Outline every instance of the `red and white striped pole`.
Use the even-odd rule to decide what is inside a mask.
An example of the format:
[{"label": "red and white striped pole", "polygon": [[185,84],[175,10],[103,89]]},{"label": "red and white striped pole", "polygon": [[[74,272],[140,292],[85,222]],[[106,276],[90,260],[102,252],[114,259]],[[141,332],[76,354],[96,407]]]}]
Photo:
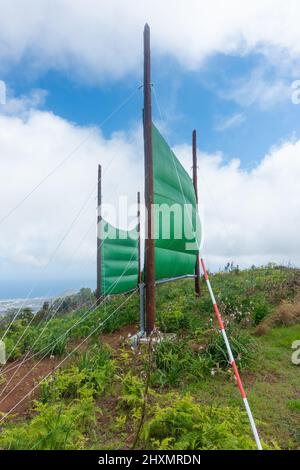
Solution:
[{"label": "red and white striped pole", "polygon": [[203,258],[201,258],[201,263],[203,270],[205,279],[211,298],[216,315],[221,331],[227,350],[229,358],[230,363],[233,369],[241,395],[243,399],[244,404],[250,423],[253,434],[258,450],[262,450],[262,446],[260,440],[254,420],[243,386],[232,352],[228,339],[218,307],[215,299],[209,279],[208,274],[204,262]]}]

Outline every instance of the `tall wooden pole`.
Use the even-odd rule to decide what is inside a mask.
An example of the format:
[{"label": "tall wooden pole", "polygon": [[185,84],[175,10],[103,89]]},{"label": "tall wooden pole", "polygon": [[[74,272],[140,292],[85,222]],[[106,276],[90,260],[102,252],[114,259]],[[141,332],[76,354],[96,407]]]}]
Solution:
[{"label": "tall wooden pole", "polygon": [[[193,164],[193,183],[195,192],[197,208],[198,211],[198,191],[197,170],[197,145],[196,130],[193,130],[192,137],[192,142]],[[195,271],[195,292],[196,296],[200,296],[200,265],[199,254],[198,252],[196,256]]]},{"label": "tall wooden pole", "polygon": [[149,336],[154,329],[155,321],[155,270],[154,247],[153,206],[154,199],[153,192],[153,167],[152,144],[152,111],[151,88],[151,65],[150,42],[150,29],[147,23],[144,28],[144,117],[144,148],[145,170],[145,204],[147,213],[146,218],[145,257],[145,271],[146,293],[146,332]]},{"label": "tall wooden pole", "polygon": [[140,214],[140,192],[137,192],[137,222],[138,242],[138,285],[140,285],[142,281],[141,266],[141,233]]},{"label": "tall wooden pole", "polygon": [[101,222],[101,202],[102,197],[101,190],[101,166],[99,163],[98,168],[98,185],[97,208],[97,279],[96,298],[98,302],[100,301],[101,297],[101,251],[102,245]]}]

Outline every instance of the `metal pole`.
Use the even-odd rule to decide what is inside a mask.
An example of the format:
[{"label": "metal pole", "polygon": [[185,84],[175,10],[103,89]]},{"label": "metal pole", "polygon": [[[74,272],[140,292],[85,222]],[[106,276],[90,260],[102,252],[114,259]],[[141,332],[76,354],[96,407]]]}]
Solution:
[{"label": "metal pole", "polygon": [[144,293],[145,286],[142,281],[141,262],[141,235],[140,231],[141,227],[140,220],[140,192],[138,192],[137,195],[137,220],[138,242],[138,282],[140,298],[140,334],[143,335],[145,331],[145,314]]},{"label": "metal pole", "polygon": [[141,243],[140,224],[140,192],[137,192],[137,222],[138,242],[138,285],[140,285],[142,281],[141,268]]},{"label": "metal pole", "polygon": [[204,274],[204,277],[209,291],[213,306],[226,347],[230,363],[233,369],[238,387],[244,403],[245,408],[247,413],[251,428],[258,450],[262,450],[262,447],[258,433],[254,420],[243,386],[232,352],[228,339],[221,316],[213,293],[211,286],[206,268],[203,260],[201,257],[201,262]]},{"label": "metal pole", "polygon": [[145,332],[145,297],[144,295],[145,291],[145,287],[144,283],[140,283],[139,286],[140,304],[140,332],[141,336],[143,336]]},{"label": "metal pole", "polygon": [[[197,149],[196,130],[193,130],[192,137],[192,142],[193,164],[193,182],[195,193],[197,209],[198,211],[198,192],[197,171]],[[199,297],[201,293],[200,286],[200,266],[199,253],[198,251],[196,256],[195,271],[195,294]]]},{"label": "metal pole", "polygon": [[171,278],[166,278],[157,280],[155,283],[157,285],[165,284],[166,283],[173,282],[184,279],[195,279],[195,275],[191,274],[186,274],[188,275],[183,275]]},{"label": "metal pole", "polygon": [[102,243],[101,236],[101,201],[102,197],[101,190],[101,166],[99,163],[98,168],[98,185],[97,208],[97,279],[96,298],[98,302],[100,301],[101,297],[101,247]]},{"label": "metal pole", "polygon": [[154,243],[153,214],[152,214],[154,198],[153,191],[153,169],[152,146],[152,113],[151,90],[151,70],[150,47],[150,29],[147,23],[144,28],[144,117],[144,148],[145,170],[145,204],[147,213],[146,217],[145,248],[145,271],[146,293],[146,332],[149,336],[155,327],[155,276]]}]

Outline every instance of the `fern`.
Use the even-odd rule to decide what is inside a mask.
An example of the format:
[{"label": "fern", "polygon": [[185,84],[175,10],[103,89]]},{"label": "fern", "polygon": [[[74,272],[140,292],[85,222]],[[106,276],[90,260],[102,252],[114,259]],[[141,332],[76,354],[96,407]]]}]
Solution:
[{"label": "fern", "polygon": [[246,414],[235,407],[212,407],[197,404],[189,394],[182,397],[174,394],[172,404],[162,408],[158,406],[154,409],[154,416],[145,425],[143,435],[146,444],[156,449],[167,450],[167,449],[176,450],[224,449],[255,449],[256,447],[250,432]]}]

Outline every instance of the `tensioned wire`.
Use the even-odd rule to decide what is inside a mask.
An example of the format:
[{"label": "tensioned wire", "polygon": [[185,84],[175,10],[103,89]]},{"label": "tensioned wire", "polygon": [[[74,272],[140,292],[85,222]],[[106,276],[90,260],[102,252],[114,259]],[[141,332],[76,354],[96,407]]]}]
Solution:
[{"label": "tensioned wire", "polygon": [[[52,174],[62,165],[59,165],[45,178],[35,187],[31,193],[27,195],[27,197],[21,202],[24,202],[29,196],[31,194]],[[137,91],[136,89],[135,92],[129,96],[129,98],[124,101],[115,111],[116,112],[133,96]],[[16,317],[17,317],[18,313],[17,314],[7,329],[3,337],[3,339],[6,335]],[[44,328],[37,339],[36,339],[34,344],[32,345],[34,346],[41,335],[44,331],[47,326],[47,323]],[[21,336],[18,341],[19,342],[24,335],[26,331],[30,325],[30,322],[29,324]],[[24,362],[25,359],[26,361],[26,356],[20,364],[16,372],[15,373],[17,372]],[[83,142],[72,152],[74,153],[80,147]],[[67,232],[60,244],[61,244],[66,237],[69,232]],[[107,121],[114,113],[114,112],[110,114],[110,116],[105,120]],[[0,396],[1,396],[9,384],[7,384]],[[70,230],[73,225],[74,221],[73,221],[70,228]],[[16,345],[17,347],[18,342],[14,347],[15,350]],[[18,208],[21,205],[22,204],[18,204]],[[88,139],[87,138],[83,140],[85,141],[84,142]],[[16,210],[17,206],[13,209]],[[111,165],[113,159],[110,162]],[[3,218],[0,222],[0,224],[3,220]],[[9,383],[10,383],[13,377],[12,377]],[[58,248],[59,247],[54,251],[56,252]],[[12,353],[14,351],[11,351],[11,355]],[[52,316],[50,320],[52,319],[53,315]],[[55,311],[54,314],[56,313]],[[28,352],[27,355],[28,357]]]},{"label": "tensioned wire", "polygon": [[[2,370],[0,370],[0,373],[6,373],[18,367],[18,363],[15,365],[10,365],[12,366],[6,368],[2,368]],[[49,323],[52,319],[59,309],[61,304],[62,304],[64,300],[63,298],[52,315],[45,326],[45,328],[47,327]],[[33,354],[28,358],[25,357],[23,362],[26,362],[39,354],[42,351],[40,351]],[[89,228],[84,237],[82,238],[80,244],[84,240],[86,236],[94,225],[93,221]],[[75,314],[77,311],[81,310],[82,307],[78,307],[78,308],[72,311],[71,314]],[[118,281],[119,280],[116,280],[111,287],[113,289]],[[83,264],[86,266],[91,263],[91,260],[87,262]],[[102,241],[100,246],[99,249],[102,247],[103,241]],[[46,346],[46,347],[41,350],[43,350],[48,348],[50,346]],[[95,302],[94,302],[90,308],[92,308],[95,304]],[[42,320],[38,323],[38,327],[42,322]],[[128,269],[126,265],[125,270]],[[131,262],[132,258],[131,258],[129,262]],[[110,292],[112,291],[108,291],[108,295]],[[93,256],[92,260],[93,258],[94,260],[94,254]],[[54,341],[51,345],[55,343]]]},{"label": "tensioned wire", "polygon": [[[11,380],[7,383],[5,388],[3,389],[1,394],[0,395],[1,396],[2,396],[5,390],[9,385],[13,379],[13,378],[18,371],[27,360],[28,354],[29,356],[30,351],[29,350],[21,362],[15,366],[14,366],[8,369],[11,370],[14,368],[18,368],[10,379]],[[59,308],[59,305],[57,308],[54,312],[51,317],[46,323],[43,329],[40,333],[40,335],[36,339],[33,345],[31,345],[31,348],[35,345],[39,338],[40,338],[55,314],[56,314]],[[28,358],[28,360],[33,357],[32,356],[36,355],[35,353]],[[3,372],[7,372],[7,368],[6,370]],[[126,271],[127,267],[127,265],[125,268]],[[61,302],[62,304],[63,300],[63,298]],[[113,284],[112,289],[114,286]],[[110,292],[109,290],[108,294]],[[13,350],[11,353],[12,354]]]},{"label": "tensioned wire", "polygon": [[[25,355],[22,359],[20,363],[18,363],[15,367],[7,369],[1,370],[0,373],[6,373],[14,368],[16,369],[10,379],[6,384],[3,390],[1,391],[0,396],[1,397],[6,389],[12,381],[14,377],[18,372],[25,362],[31,359],[36,355],[40,354],[41,350],[29,356],[30,352],[35,345],[42,336],[46,329],[48,328],[49,324],[58,311],[64,300],[63,298],[59,305],[54,311],[48,320],[46,321],[44,326],[38,336],[35,340],[33,344],[31,344],[29,349]],[[22,337],[22,335],[13,349],[7,359],[8,361],[11,356],[18,343]],[[72,312],[74,314],[83,307],[79,307],[79,308]],[[90,308],[94,306],[96,302],[94,302]],[[37,326],[41,325],[42,319],[39,323]],[[49,349],[49,345],[45,348],[45,349]],[[56,343],[54,342],[53,348]]]},{"label": "tensioned wire", "polygon": [[[8,361],[11,356],[23,337],[26,335],[26,331],[28,331],[30,326],[33,321],[35,317],[33,316],[23,332],[18,339],[12,350],[11,350],[7,360]],[[29,351],[28,351],[23,359],[23,360],[17,367],[17,369],[10,379],[10,380],[2,391],[0,395],[1,396],[7,387],[11,382],[13,379],[15,375],[23,364],[27,357],[29,353]],[[52,319],[59,309],[59,308],[63,301],[63,299],[62,299],[60,304],[54,312],[51,317],[46,323],[45,327],[44,328],[34,343],[31,347],[33,347],[36,343],[43,333],[46,327]],[[8,331],[12,325],[17,316],[15,316],[13,320],[9,326],[6,330],[5,335],[4,333],[3,338],[5,337]],[[38,325],[39,326],[42,320],[41,320]],[[71,258],[72,259],[74,254],[74,252]]]},{"label": "tensioned wire", "polygon": [[[17,318],[22,308],[22,306],[21,306],[14,317],[11,323],[7,328],[1,339],[2,340],[4,339],[9,330],[13,323]],[[24,335],[26,331],[30,326],[34,318],[32,318],[32,319],[21,336],[18,341],[15,345],[8,358],[7,357],[7,361],[17,346]],[[48,321],[46,322],[51,321],[52,317],[56,314],[64,300],[62,299],[56,310],[52,315],[50,319],[46,320]],[[69,233],[70,233],[71,229],[75,222],[75,218],[64,238],[64,240]],[[83,238],[79,243],[80,246],[89,232],[91,228],[91,226]],[[70,261],[72,260],[79,247],[77,247],[71,257]],[[113,187],[114,191],[120,185],[118,184]],[[106,170],[107,170],[116,155],[115,155],[113,159],[111,160],[109,165]],[[79,213],[77,217],[76,215],[76,220],[78,219],[79,215]],[[86,205],[88,201],[86,201],[84,205],[85,206]],[[111,187],[110,193],[112,193],[112,189]],[[38,325],[38,327],[41,322],[43,321],[41,320]],[[90,199],[90,195],[88,199],[89,200]],[[82,212],[80,209],[80,213]],[[53,256],[52,259],[53,261]]]},{"label": "tensioned wire", "polygon": [[[28,357],[23,358],[22,363],[22,365],[26,362],[32,359],[40,354],[45,350],[51,350],[58,342],[61,339],[73,328],[78,324],[85,319],[88,313],[96,310],[96,308],[92,310],[95,305],[96,305],[96,301],[95,300],[92,304],[84,314],[78,321],[78,322],[71,327],[54,341],[38,351],[37,351]],[[20,363],[19,363],[17,358],[16,360],[10,364],[11,365],[7,367],[2,369],[0,373],[3,374],[7,373],[14,369],[18,367]],[[69,315],[74,315],[80,311],[83,307],[81,306],[71,311]],[[101,306],[102,302],[100,302],[97,307]],[[59,305],[56,310],[56,313],[59,309]],[[47,327],[49,323],[49,321],[46,326]],[[13,365],[15,361],[17,363]]]},{"label": "tensioned wire", "polygon": [[[23,381],[47,355],[48,355],[49,351],[47,351],[43,357],[27,372],[25,376],[23,376],[21,380],[15,385],[13,389],[9,391],[6,395],[0,402],[1,404]],[[94,309],[89,312],[89,313],[87,311],[87,315],[79,320],[76,324],[71,327],[63,334],[55,341],[57,342],[63,337],[73,328],[79,325],[82,321],[86,319],[88,315],[92,313],[97,309],[100,305]],[[49,348],[49,345],[46,347]],[[40,350],[38,353],[40,354]]]},{"label": "tensioned wire", "polygon": [[[172,159],[174,167],[177,177],[181,192],[185,205],[187,205],[185,194],[184,194],[180,178],[178,173],[177,168],[175,161],[173,152],[171,150]],[[166,122],[166,121],[163,117],[161,110],[161,108],[159,104],[157,95],[155,87],[153,85],[153,92],[156,103],[162,122]],[[201,233],[201,238],[200,247],[198,244],[197,236],[195,236],[195,239],[197,246],[199,252],[202,248],[203,240],[203,234]],[[191,227],[193,227],[192,220],[189,211],[188,212],[188,216]],[[201,222],[200,215],[198,218],[201,224]],[[202,223],[201,225],[201,230],[202,232]],[[198,207],[197,210],[198,212]]]},{"label": "tensioned wire", "polygon": [[[0,225],[17,210],[37,189],[49,178],[67,161],[81,148],[84,143],[86,143],[93,133],[95,129],[92,129],[80,143],[55,167],[33,187],[33,189],[26,194],[9,212],[0,219]],[[100,124],[99,127],[102,127],[133,98],[140,88],[136,88],[133,92],[116,107]]]},{"label": "tensioned wire", "polygon": [[[32,292],[36,289],[40,282],[39,280],[30,290],[26,297],[14,316],[11,322],[8,326],[1,339],[1,342],[5,338],[11,327],[14,322],[18,317],[23,308],[24,308],[26,300],[28,300],[29,297]],[[89,229],[84,236],[80,241],[69,259],[68,267],[63,270],[64,274],[68,269],[70,267],[70,263],[78,250],[91,229],[92,223]],[[46,300],[50,297],[50,293],[51,291],[49,290],[46,296],[42,297],[42,299]],[[86,211],[87,207],[88,208],[87,204],[85,204],[86,207],[84,211],[81,211],[81,214]],[[70,233],[70,230],[67,231],[69,232],[65,235],[64,239],[66,239],[68,234]],[[73,226],[76,221],[74,220],[73,219],[72,226]],[[47,265],[43,268],[46,269]],[[53,256],[52,260],[52,262],[54,258]]]},{"label": "tensioned wire", "polygon": [[[59,309],[61,304],[63,303],[64,299],[62,299],[60,304],[57,307],[57,308],[51,316],[50,319],[48,319],[44,329],[46,328],[53,317],[57,312]],[[82,243],[94,224],[94,222],[92,222],[92,223],[88,230],[85,234],[83,238],[80,240],[79,245]],[[120,183],[116,184],[111,188],[110,189],[110,193],[111,193],[113,189],[114,192],[119,185],[119,184]],[[6,371],[11,370],[14,368],[18,366],[18,364],[15,366],[13,366],[8,369],[5,369],[4,372],[8,372]],[[71,258],[72,259],[79,247],[80,246],[77,246]],[[24,361],[25,359],[24,363],[27,360],[25,355]],[[41,320],[38,325],[39,326],[42,322],[42,320]],[[13,351],[12,350],[10,354],[9,358],[10,357]],[[103,242],[102,242],[100,247],[98,248],[101,248]],[[44,330],[43,330],[40,335],[39,337],[40,337]],[[34,342],[36,343],[36,341],[40,338],[36,338],[38,339]],[[74,314],[76,311],[75,309],[75,312],[73,311]],[[111,159],[110,163],[111,165],[111,161],[112,161]],[[89,263],[85,263],[86,265]],[[128,167],[127,170],[128,172]],[[17,346],[16,344],[15,347]]]},{"label": "tensioned wire", "polygon": [[[95,221],[93,220],[94,221],[90,224],[89,228],[81,239],[78,245],[72,254],[70,261],[71,261],[83,242],[93,227],[94,227]],[[55,313],[51,315],[50,319],[47,319],[46,324],[47,322],[47,326],[53,317],[59,310],[64,300],[64,298],[62,298],[60,302],[56,308],[54,312]],[[7,372],[11,370],[15,367],[10,367],[9,369],[5,368],[4,370],[3,366],[1,370],[0,368],[0,374],[3,370],[3,372]],[[84,263],[83,264],[84,267],[91,263],[91,259],[90,259]],[[76,313],[76,312],[79,308],[70,312],[71,314]],[[43,321],[44,320],[39,320],[41,321],[37,324],[37,328]],[[68,267],[66,270],[70,269],[71,264],[70,263]],[[7,359],[6,361],[8,361],[11,356],[11,354],[10,354]],[[49,297],[45,297],[46,300]],[[15,360],[18,361],[18,360],[19,359]],[[94,260],[94,255],[93,258]]]},{"label": "tensioned wire", "polygon": [[[242,382],[240,387],[239,381],[238,384],[242,397],[243,401],[248,417],[253,435],[256,443],[259,450],[262,450],[260,440],[250,407],[247,400],[242,384]],[[219,322],[221,331],[226,347],[229,358],[229,362],[234,370],[237,381],[240,380],[238,372],[236,369],[234,358],[232,354],[231,348],[227,338],[227,336],[221,319]],[[205,277],[210,293],[211,298],[214,305],[216,305],[214,295],[211,289],[209,280],[206,272],[206,277]],[[181,184],[180,184],[183,197],[184,197]],[[203,266],[205,273],[206,271],[204,265]],[[175,165],[174,158],[173,156],[174,167]],[[176,171],[177,174],[177,168]],[[178,179],[179,181],[179,176]]]},{"label": "tensioned wire", "polygon": [[[50,264],[53,260],[58,251],[62,244],[69,234],[74,225],[79,218],[83,210],[86,206],[93,194],[95,190],[95,188],[93,188],[93,189],[84,203],[79,210],[75,217],[72,221],[68,229],[63,236],[59,242],[56,246],[54,251],[52,253],[49,260],[45,266],[43,270],[44,271],[48,268]],[[1,339],[2,342],[4,338],[5,338],[15,320],[16,320],[19,313],[20,313],[20,308],[17,313],[13,318],[13,319],[6,329]],[[16,347],[17,346],[31,324],[34,318],[33,316],[32,318],[28,324],[25,329],[15,346]],[[35,286],[35,288],[38,284],[38,282]]]},{"label": "tensioned wire", "polygon": [[[182,188],[181,183],[179,176],[177,172],[177,169],[174,160],[173,154],[172,154],[174,166],[176,171],[178,180],[180,185],[182,194],[185,201],[185,196],[184,196]],[[162,119],[162,116],[158,101],[155,90],[154,89],[156,101]],[[42,334],[47,326],[46,324],[40,335],[36,340],[34,344],[36,344],[39,338]],[[53,316],[53,314],[50,320],[50,322]],[[26,355],[25,358],[26,360]],[[15,346],[16,348],[16,345]]]},{"label": "tensioned wire", "polygon": [[[51,176],[72,156],[73,156],[80,147],[89,139],[93,132],[92,130],[79,144],[79,145],[72,150],[62,162],[61,162],[36,185],[22,200],[22,201],[15,206],[9,213],[0,220],[0,224],[10,215],[21,206],[23,202],[37,189]],[[121,110],[130,99],[138,92],[138,88],[137,88],[118,106],[100,123],[100,128],[114,116],[117,112]],[[28,298],[36,286],[34,286],[30,291],[27,297]]]},{"label": "tensioned wire", "polygon": [[[72,152],[51,172],[23,199],[23,202],[39,187],[59,168],[61,167],[63,163],[79,149],[88,139],[92,135],[91,131]],[[84,207],[82,207],[79,211],[75,218],[72,222],[67,232],[58,243],[56,247],[51,255],[49,260],[44,269],[45,271],[51,262],[54,258],[59,248],[65,239],[68,235],[71,229],[78,218]],[[18,310],[10,323],[1,339],[2,341],[7,334],[15,320],[18,316],[24,307],[26,301],[39,284],[40,282],[39,280],[29,291],[23,303]],[[138,87],[134,92],[129,95],[117,108],[109,114],[107,118],[103,120],[99,127],[101,127],[119,111],[123,108],[128,101],[138,92]],[[104,171],[104,175],[116,157],[117,154],[115,154]],[[12,210],[14,211],[22,204],[20,203]],[[86,201],[83,206],[85,206],[88,201]],[[4,220],[1,218],[0,223]],[[87,199],[89,200],[91,196]]]},{"label": "tensioned wire", "polygon": [[[0,395],[1,396],[9,384],[12,380],[15,375],[27,359],[28,355],[30,351],[28,351],[24,358],[22,362],[17,365],[17,369],[6,386],[2,391]],[[31,348],[36,344],[39,338],[40,338],[55,314],[56,314],[59,309],[59,305],[56,310],[54,312],[51,317],[46,323],[44,327],[37,338],[36,339],[33,345],[31,345]],[[107,294],[109,294],[114,287],[120,280],[127,268],[132,259],[134,252],[133,252],[131,257],[129,261],[125,267],[124,270],[119,279],[117,279],[111,287]],[[102,240],[101,246],[98,248],[101,248],[103,241]],[[94,306],[92,305],[91,309]],[[39,325],[42,322],[40,321]],[[11,355],[13,351],[12,351],[10,355]],[[63,302],[63,298],[62,301],[60,302]],[[7,370],[4,371],[7,372]],[[20,337],[19,340],[20,342]]]},{"label": "tensioned wire", "polygon": [[[82,322],[87,319],[88,316],[94,312],[104,303],[105,303],[106,299],[99,304],[95,306],[96,302],[87,311],[84,316],[81,317],[75,324],[70,327],[55,340],[51,343],[45,347],[35,353],[30,357],[22,361],[21,366],[25,362],[31,359],[35,356],[41,355],[41,352],[46,350],[45,354],[41,357],[39,361],[32,366],[30,370],[26,373],[12,389],[8,391],[8,393],[0,400],[0,404],[15,390],[32,371],[41,363],[58,342],[64,338],[71,330],[77,326]],[[1,397],[6,388],[11,384],[12,377],[11,380],[7,383],[0,396]],[[16,373],[20,367],[15,371],[14,376]],[[3,372],[8,372],[7,370]]]},{"label": "tensioned wire", "polygon": [[[31,355],[27,360],[28,354],[30,353],[30,349],[20,363],[5,370],[3,371],[7,373],[9,369],[10,370],[17,368],[17,369],[13,375],[10,379],[10,380],[6,385],[5,389],[1,391],[0,397],[3,393],[8,386],[11,382],[13,378],[18,371],[25,362],[30,359],[37,354],[35,354]],[[31,345],[31,348],[35,345],[39,338],[40,338],[50,322],[59,309],[59,308],[63,301],[63,298],[57,308],[48,320],[45,325],[39,336],[36,339],[33,345]],[[38,327],[42,322],[42,320],[38,323]],[[103,242],[102,242],[100,247],[98,248],[101,248]],[[84,236],[80,243],[82,242],[82,241],[85,237]],[[88,233],[91,227],[90,227],[88,231],[86,232]],[[125,270],[126,272],[127,267],[126,265]],[[113,290],[113,288],[115,284],[115,282],[112,287]],[[130,260],[129,263],[132,259],[132,256]],[[106,304],[103,305],[106,307]],[[111,291],[107,292],[110,293]]]},{"label": "tensioned wire", "polygon": [[[224,221],[225,223],[224,215],[221,214],[213,196],[213,194],[211,193],[209,184],[205,184],[207,192],[213,205],[213,207],[219,218],[219,219]],[[160,116],[161,120],[166,123],[166,119],[164,119],[162,113],[160,105],[158,99],[155,87],[153,85],[153,92],[156,103]],[[200,173],[199,178],[200,179],[205,183],[207,183],[207,181],[204,176],[203,173]],[[250,165],[247,165],[246,169],[253,169],[253,164],[248,164]],[[226,233],[227,231],[228,236],[230,235],[228,231],[227,226],[228,225],[224,224],[225,230]],[[182,188],[180,180],[178,175],[177,173],[178,180],[180,184],[181,188],[181,192]],[[176,167],[175,165],[176,173],[177,171]],[[203,235],[202,237],[202,242],[203,240]]]},{"label": "tensioned wire", "polygon": [[[3,340],[5,337],[12,324],[18,316],[24,306],[24,305],[25,300],[23,303],[16,313],[11,323],[8,327],[1,340]],[[112,187],[114,188],[110,188],[110,190],[109,194],[110,194],[117,189],[120,183],[117,184]],[[93,221],[90,228],[87,232],[83,239],[79,242],[79,245],[81,245],[88,234],[94,222]],[[116,153],[113,158],[110,161],[104,172],[104,175],[106,172],[114,159],[115,159],[116,155]],[[75,249],[75,250],[70,259],[71,261],[78,250],[79,246]],[[37,283],[31,290],[27,297],[28,299],[28,297],[32,291],[33,290],[37,287],[39,283]],[[47,296],[44,298],[46,299],[49,297],[50,291],[49,291]],[[129,169],[127,167],[125,171]],[[64,301],[62,300],[61,304]],[[67,231],[70,232],[70,231],[71,230]],[[68,269],[68,268],[69,267],[65,268]],[[70,266],[70,261],[69,264]],[[59,310],[59,305],[58,308]]]},{"label": "tensioned wire", "polygon": [[46,379],[62,365],[71,355],[75,352],[101,327],[128,301],[137,291],[137,288],[124,300],[124,302],[117,307],[114,311],[93,330],[89,334],[85,339],[70,352],[57,366],[41,380],[26,394],[7,412],[3,416],[0,420],[0,423],[12,413],[15,408],[27,398],[27,396],[30,396],[35,389]]},{"label": "tensioned wire", "polygon": [[[48,326],[53,317],[58,311],[64,300],[64,298],[62,298],[60,303],[58,305],[54,312],[51,316],[46,322],[46,327]],[[2,370],[0,370],[0,373],[5,373],[10,371],[17,367],[18,365],[17,363],[14,367],[12,362],[11,367],[6,368],[2,368]],[[87,233],[89,233],[95,222],[93,221],[85,235],[82,240],[86,237]],[[75,314],[83,307],[79,307],[70,312],[70,314]],[[38,354],[40,353],[38,352],[36,353],[35,353],[24,361],[25,362],[26,362]],[[91,263],[91,259],[82,264],[85,266],[85,267]],[[42,319],[38,324],[37,326],[39,326],[43,321]],[[18,360],[17,358],[14,362],[15,362],[19,361]],[[96,304],[94,302],[91,307]],[[99,248],[101,248],[102,244],[101,245]],[[93,255],[93,259],[94,261],[94,257]],[[9,356],[7,360],[8,360],[10,356]]]},{"label": "tensioned wire", "polygon": [[[214,209],[221,219],[223,219],[223,217],[221,216],[217,206],[211,194],[210,189],[208,184],[205,184],[206,188],[214,207]],[[154,85],[153,88],[153,92],[156,103],[160,115],[161,121],[166,122],[162,114],[161,108],[159,104],[157,95]],[[174,157],[172,152],[172,155],[174,166],[176,172],[182,195],[185,201],[186,201],[183,191],[181,183],[177,170],[174,160]],[[201,238],[201,246],[199,247],[198,248],[200,252],[202,250],[203,242],[203,237],[204,239],[203,235]],[[204,175],[202,173],[199,178],[205,181]],[[220,294],[215,295],[217,296],[218,300],[220,300]],[[225,294],[224,293],[224,289],[221,288],[221,293]],[[228,234],[227,228],[225,223],[225,230]],[[188,211],[188,215],[190,219],[190,215]],[[191,223],[191,218],[190,221]]]},{"label": "tensioned wire", "polygon": [[[93,132],[90,132],[87,137],[80,142],[80,143],[61,163],[42,180],[40,182],[23,200],[23,202],[39,187],[47,180],[49,176],[50,176],[71,156],[89,139]],[[101,128],[110,118],[120,110],[121,110],[124,105],[139,91],[137,89],[132,93],[113,111],[109,114],[107,118],[103,120],[99,127]],[[17,312],[11,323],[12,324],[19,314],[24,306],[26,301],[39,284],[40,280],[38,283],[34,284],[32,288],[28,292],[27,296]],[[104,173],[106,172],[109,167],[116,156],[116,153],[111,160],[109,164]],[[20,202],[11,212],[11,213],[15,211],[21,204]],[[55,249],[54,252],[55,253],[63,241],[62,240]],[[1,339],[2,341],[7,334],[7,330]],[[51,258],[45,268],[46,268],[51,261]],[[5,219],[1,219],[0,223]],[[9,330],[11,325],[9,325],[8,330]],[[6,219],[9,216],[5,216]],[[50,256],[53,258],[53,255]]]},{"label": "tensioned wire", "polygon": [[[89,315],[98,309],[102,303],[106,301],[108,297],[106,297],[93,309],[92,305],[83,317],[82,317],[72,326],[55,341],[53,346],[59,342],[65,335],[75,327],[79,325],[82,321],[86,319],[88,315]],[[52,345],[47,345],[47,347],[42,349],[47,349],[47,351],[44,355],[26,374],[5,396],[0,402],[1,403],[20,385],[23,381],[48,354],[49,352],[49,347]],[[134,250],[130,259],[124,269],[122,273],[109,290],[107,296],[120,281],[126,271],[128,266],[131,262],[134,254]],[[2,391],[1,396],[11,381],[11,379]],[[41,350],[35,354],[35,355],[40,354]],[[97,304],[97,300],[94,304]],[[137,291],[135,289],[133,292]],[[14,374],[15,376],[16,370]]]}]

